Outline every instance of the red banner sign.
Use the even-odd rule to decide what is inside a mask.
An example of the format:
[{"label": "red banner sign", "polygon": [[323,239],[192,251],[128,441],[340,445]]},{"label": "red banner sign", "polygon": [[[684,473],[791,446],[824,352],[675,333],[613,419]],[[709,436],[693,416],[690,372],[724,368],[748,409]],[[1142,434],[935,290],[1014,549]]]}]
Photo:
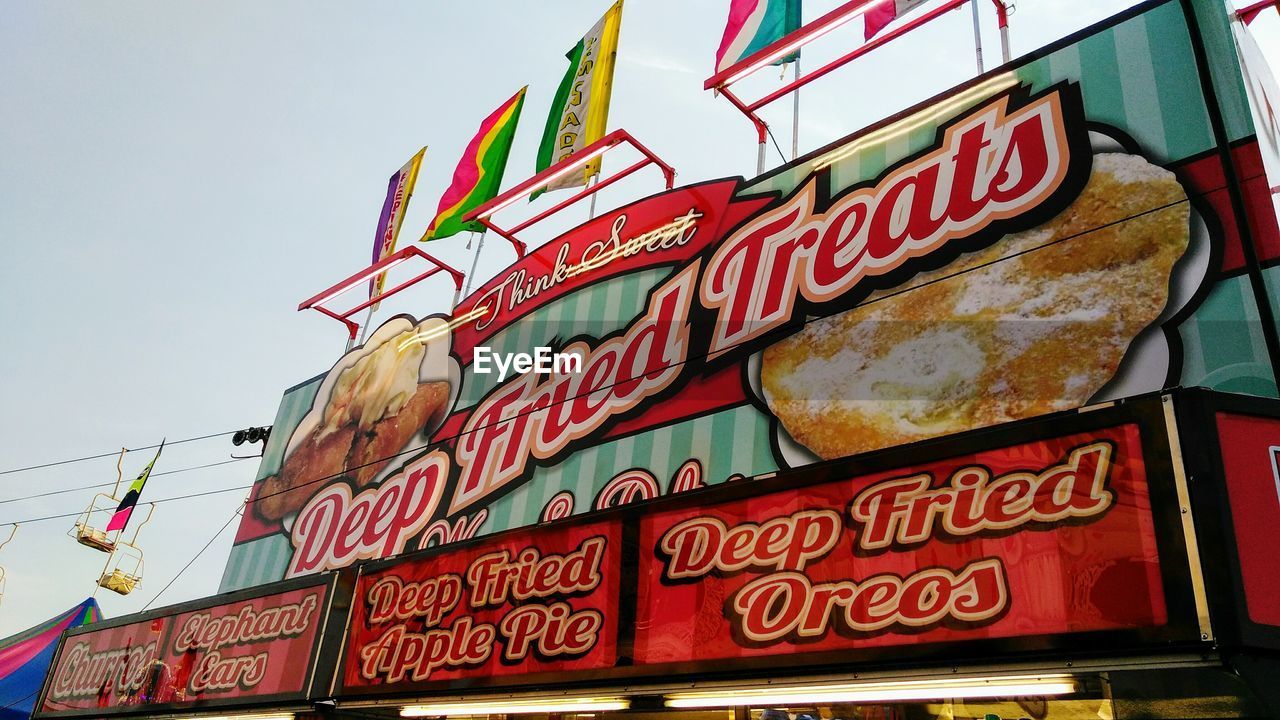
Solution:
[{"label": "red banner sign", "polygon": [[1223,467],[1247,619],[1259,625],[1280,627],[1280,573],[1276,572],[1275,548],[1277,520],[1280,516],[1280,420],[1270,417],[1220,412],[1215,415],[1222,451]]},{"label": "red banner sign", "polygon": [[359,576],[342,670],[342,683],[347,690],[385,684],[414,684],[453,679],[612,667],[616,656],[621,530],[618,522],[601,522],[554,529],[522,532],[460,550],[405,562]]},{"label": "red banner sign", "polygon": [[759,671],[762,667],[907,660],[922,651],[939,658],[961,647],[1007,658],[1031,650],[1125,649],[1198,639],[1178,517],[1161,402],[1153,399],[965,438],[679,495],[641,506],[621,505],[597,517],[502,533],[455,550],[448,547],[363,569],[356,585],[336,694],[372,696],[532,683],[651,678],[673,672]]},{"label": "red banner sign", "polygon": [[302,697],[310,680],[313,654],[325,615],[328,583],[94,630],[65,637],[49,679],[41,707],[42,713],[136,709],[140,706],[171,705],[291,696]]},{"label": "red banner sign", "polygon": [[1162,626],[1168,620],[1138,424],[1131,424],[1007,447],[941,461],[714,505],[654,513],[641,520],[640,578],[635,647],[636,664],[668,663],[969,640]]}]

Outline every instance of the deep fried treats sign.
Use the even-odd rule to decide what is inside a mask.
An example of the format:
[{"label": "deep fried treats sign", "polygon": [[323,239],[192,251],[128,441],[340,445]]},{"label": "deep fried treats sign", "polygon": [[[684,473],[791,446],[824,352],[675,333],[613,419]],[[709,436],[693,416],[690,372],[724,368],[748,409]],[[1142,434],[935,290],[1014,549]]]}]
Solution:
[{"label": "deep fried treats sign", "polygon": [[971,456],[709,506],[652,514],[641,521],[640,577],[655,580],[639,584],[635,647],[637,665],[973,639],[1161,626],[1167,619],[1138,426],[1129,425],[979,453]]},{"label": "deep fried treats sign", "polygon": [[343,681],[346,688],[383,684],[422,683],[460,678],[611,667],[615,661],[621,531],[616,521],[533,532],[523,532],[461,550],[403,562],[385,569],[362,574],[357,584],[349,636],[344,650]]},{"label": "deep fried treats sign", "polygon": [[[459,436],[450,453],[438,448],[410,459],[383,486],[407,485],[395,498],[419,501],[411,517],[381,487],[357,492],[338,481],[314,492],[300,510],[290,533],[294,552],[288,577],[346,566],[355,560],[396,554],[439,513],[455,518],[526,481],[537,465],[562,455],[578,443],[691,381],[704,367],[695,358],[745,358],[759,340],[815,310],[839,309],[860,286],[914,273],[923,256],[979,244],[1052,213],[1078,192],[1090,164],[1078,115],[1075,91],[1067,86],[1011,104],[1004,94],[975,109],[941,133],[937,148],[888,172],[875,186],[847,193],[820,211],[814,177],[788,199],[748,221],[720,242],[713,232],[700,232],[701,224],[724,208],[690,208],[671,220],[671,209],[663,209],[661,239],[616,243],[613,252],[598,242],[581,251],[576,269],[602,267],[640,253],[685,252],[685,263],[653,289],[641,314],[614,336],[572,340],[561,351],[582,358],[581,372],[548,377],[529,372],[500,384],[456,419]],[[566,269],[567,244],[561,246],[546,282],[518,279],[506,302],[526,301],[583,273]],[[296,473],[316,470],[326,442],[337,436],[329,423],[314,431],[315,442],[291,439]],[[459,313],[484,310],[483,317],[500,315],[505,283],[482,291],[459,306]],[[343,409],[361,398],[332,401],[318,417],[345,417]],[[341,382],[334,387],[363,387],[360,381]],[[442,497],[448,478],[454,478],[451,495]],[[946,207],[945,216],[933,217],[932,207]],[[337,446],[345,452],[350,443],[344,434]],[[409,517],[422,519],[419,524],[397,522]],[[386,410],[363,414],[382,418]],[[357,508],[361,503],[384,514]],[[890,220],[905,213],[906,223]]]},{"label": "deep fried treats sign", "polygon": [[222,700],[252,696],[300,695],[306,691],[313,652],[326,602],[327,584],[100,629],[69,636],[52,671],[41,711],[48,712],[188,703],[200,700]]}]

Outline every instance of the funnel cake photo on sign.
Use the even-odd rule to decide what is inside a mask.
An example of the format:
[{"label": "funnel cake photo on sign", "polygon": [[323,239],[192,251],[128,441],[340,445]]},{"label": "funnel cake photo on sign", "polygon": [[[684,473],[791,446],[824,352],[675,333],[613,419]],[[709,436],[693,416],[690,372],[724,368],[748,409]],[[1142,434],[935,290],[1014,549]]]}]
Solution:
[{"label": "funnel cake photo on sign", "polygon": [[459,373],[456,361],[450,355],[450,336],[445,319],[434,317],[417,324],[404,315],[388,320],[375,331],[366,344],[349,352],[325,375],[312,406],[290,437],[279,472],[264,479],[253,504],[256,515],[269,522],[278,522],[297,512],[314,493],[342,475],[358,489],[371,484],[385,471],[400,466],[409,456],[404,452],[424,443],[444,419],[455,398]]},{"label": "funnel cake photo on sign", "polygon": [[758,394],[781,423],[777,446],[791,464],[835,458],[1081,406],[1094,401],[1162,388],[1178,363],[1157,324],[1177,314],[1191,301],[1208,267],[1209,243],[1203,223],[1190,209],[1185,191],[1173,173],[1116,146],[1110,139],[1092,132],[1092,175],[1081,193],[1064,211],[1039,227],[1005,236],[983,250],[963,255],[941,268],[920,274],[901,287],[877,292],[849,311],[807,323],[801,330],[764,350],[758,357]]}]

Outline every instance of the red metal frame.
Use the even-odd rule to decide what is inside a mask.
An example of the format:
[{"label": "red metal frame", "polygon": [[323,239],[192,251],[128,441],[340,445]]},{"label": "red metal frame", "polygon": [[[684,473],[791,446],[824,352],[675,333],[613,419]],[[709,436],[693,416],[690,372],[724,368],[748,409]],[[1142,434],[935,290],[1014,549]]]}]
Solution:
[{"label": "red metal frame", "polygon": [[1280,0],[1260,0],[1260,1],[1239,9],[1234,13],[1240,18],[1247,23],[1253,18],[1251,16],[1255,15],[1262,10],[1272,6],[1280,7]]},{"label": "red metal frame", "polygon": [[[664,176],[666,189],[674,187],[675,170],[626,131],[619,129],[612,132],[487,202],[464,215],[463,222],[477,221],[511,243],[519,256],[523,256],[528,248],[515,234],[525,229],[651,164],[658,166]],[[584,167],[613,148],[624,143],[631,146],[642,155],[642,159],[607,178],[587,187],[566,199],[509,229],[503,229],[492,222],[491,216],[547,184],[551,180],[559,178],[580,167]]]},{"label": "red metal frame", "polygon": [[[1001,0],[995,0],[995,5],[997,16],[997,26],[1002,29],[1007,28],[1008,24],[1009,7]],[[1272,0],[1275,1],[1280,1],[1280,0]]]},{"label": "red metal frame", "polygon": [[[313,309],[342,323],[347,327],[351,340],[356,338],[359,324],[350,320],[350,316],[410,287],[442,271],[448,273],[452,278],[457,291],[461,291],[464,277],[462,273],[415,246],[408,246],[386,257],[302,302],[298,307],[298,311]],[[396,265],[406,261],[413,257],[420,257],[432,265],[431,269],[376,295],[344,312],[336,312],[323,306],[325,302]]]},{"label": "red metal frame", "polygon": [[[732,84],[839,27],[875,6],[893,0],[851,0],[821,17],[708,78],[704,83],[704,89],[715,89],[749,119],[756,128],[759,142],[764,143],[767,138],[767,124],[757,114],[758,110],[795,91],[821,77],[960,6],[978,0],[948,0],[904,24],[877,37],[815,70],[793,80],[755,101],[745,102],[729,89]],[[1000,28],[1007,25],[1007,9],[1002,0],[994,0]],[[1262,0],[1270,4],[1280,0]]]}]

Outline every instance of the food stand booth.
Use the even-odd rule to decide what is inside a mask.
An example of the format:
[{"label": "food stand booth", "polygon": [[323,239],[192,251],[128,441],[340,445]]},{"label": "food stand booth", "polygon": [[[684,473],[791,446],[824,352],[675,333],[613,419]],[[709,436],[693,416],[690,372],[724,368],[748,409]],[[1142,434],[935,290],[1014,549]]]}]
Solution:
[{"label": "food stand booth", "polygon": [[[927,718],[1224,718],[1280,716],[1280,529],[1280,413],[1275,288],[1280,239],[1254,124],[1223,7],[1197,0],[1152,0],[752,180],[729,178],[676,187],[604,213],[522,256],[444,316],[390,318],[325,373],[286,391],[222,581],[222,595],[74,631],[64,638],[34,717],[518,717],[543,720],[865,720]],[[578,370],[501,376],[478,369],[477,349],[508,353],[546,348],[580,357]]]},{"label": "food stand booth", "polygon": [[66,635],[44,690],[39,717],[252,717],[319,713],[327,717],[545,716],[550,717],[814,717],[1271,717],[1276,710],[1280,613],[1267,502],[1275,502],[1280,436],[1280,403],[1204,391],[1154,395],[851,458],[753,481],[739,481],[505,532],[78,629]]}]

